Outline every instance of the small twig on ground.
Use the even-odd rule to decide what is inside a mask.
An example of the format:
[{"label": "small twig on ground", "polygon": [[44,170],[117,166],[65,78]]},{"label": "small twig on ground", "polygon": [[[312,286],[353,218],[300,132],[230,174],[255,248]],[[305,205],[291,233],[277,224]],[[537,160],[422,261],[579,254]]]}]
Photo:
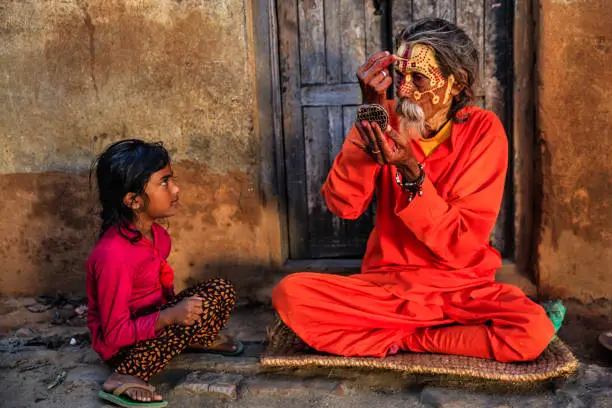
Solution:
[{"label": "small twig on ground", "polygon": [[66,371],[62,371],[62,372],[58,374],[54,382],[47,387],[48,390],[50,390],[55,387],[61,384],[65,379],[67,375]]},{"label": "small twig on ground", "polygon": [[21,372],[24,372],[33,370],[46,366],[50,364],[49,362],[40,362],[42,363],[38,363],[29,365],[19,368],[20,373]]}]

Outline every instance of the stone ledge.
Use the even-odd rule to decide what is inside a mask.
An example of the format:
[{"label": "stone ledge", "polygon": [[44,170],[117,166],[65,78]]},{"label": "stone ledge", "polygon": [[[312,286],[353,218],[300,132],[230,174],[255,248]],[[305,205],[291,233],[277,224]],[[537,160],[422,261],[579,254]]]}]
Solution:
[{"label": "stone ledge", "polygon": [[240,375],[231,374],[206,373],[198,371],[187,374],[187,376],[173,389],[177,391],[186,391],[195,394],[209,394],[234,399],[238,397],[238,388],[244,377]]},{"label": "stone ledge", "polygon": [[267,370],[259,365],[259,354],[264,351],[264,346],[258,342],[244,342],[245,346],[245,351],[242,356],[228,357],[216,354],[204,353],[184,353],[173,359],[169,364],[167,370],[206,371],[252,374],[256,374]]}]

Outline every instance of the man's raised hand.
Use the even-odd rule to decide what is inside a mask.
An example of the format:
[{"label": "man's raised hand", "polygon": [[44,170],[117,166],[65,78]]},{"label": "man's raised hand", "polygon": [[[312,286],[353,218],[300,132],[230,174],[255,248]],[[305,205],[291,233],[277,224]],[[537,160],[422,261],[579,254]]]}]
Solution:
[{"label": "man's raised hand", "polygon": [[386,91],[392,83],[392,77],[388,67],[395,61],[395,57],[387,51],[383,51],[371,56],[367,62],[358,69],[357,76],[362,92],[362,99],[363,103],[373,103],[382,105],[386,99]]}]

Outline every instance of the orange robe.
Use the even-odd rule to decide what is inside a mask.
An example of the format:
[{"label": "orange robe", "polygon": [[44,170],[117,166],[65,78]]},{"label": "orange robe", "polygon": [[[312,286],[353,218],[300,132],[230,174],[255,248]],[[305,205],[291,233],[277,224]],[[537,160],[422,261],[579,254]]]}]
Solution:
[{"label": "orange robe", "polygon": [[[528,299],[520,289],[510,285],[494,282],[495,271],[501,267],[501,256],[490,244],[489,238],[501,205],[508,158],[508,142],[502,124],[494,113],[470,106],[460,113],[469,117],[466,122],[453,124],[451,136],[426,158],[417,141],[411,142],[417,160],[424,164],[427,178],[423,184],[423,194],[409,203],[407,194],[395,182],[395,166],[380,166],[348,139],[360,140],[357,130],[353,128],[334,162],[322,191],[329,209],[340,218],[356,219],[365,211],[375,192],[377,196],[375,226],[369,238],[360,275],[344,276],[316,273],[297,273],[285,277],[273,291],[273,304],[283,321],[310,346],[320,351],[347,356],[382,356],[402,350],[465,355],[505,361],[524,361],[536,358],[546,347],[554,335],[554,328],[542,307]],[[392,128],[399,129],[392,101],[387,105]]]}]

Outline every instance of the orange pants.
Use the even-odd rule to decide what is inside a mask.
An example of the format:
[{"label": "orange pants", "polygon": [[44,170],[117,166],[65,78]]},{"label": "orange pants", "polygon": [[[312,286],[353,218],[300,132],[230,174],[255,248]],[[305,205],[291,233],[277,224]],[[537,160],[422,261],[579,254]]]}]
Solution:
[{"label": "orange pants", "polygon": [[383,357],[398,350],[452,354],[493,359],[504,362],[533,360],[546,348],[554,335],[554,327],[542,307],[528,299],[520,289],[510,285],[492,282],[465,289],[414,296],[415,300],[411,300],[409,291],[400,297],[384,288],[358,278],[316,273],[295,273],[284,278],[273,291],[273,304],[283,321],[309,345],[317,350],[343,356],[370,356]]}]

